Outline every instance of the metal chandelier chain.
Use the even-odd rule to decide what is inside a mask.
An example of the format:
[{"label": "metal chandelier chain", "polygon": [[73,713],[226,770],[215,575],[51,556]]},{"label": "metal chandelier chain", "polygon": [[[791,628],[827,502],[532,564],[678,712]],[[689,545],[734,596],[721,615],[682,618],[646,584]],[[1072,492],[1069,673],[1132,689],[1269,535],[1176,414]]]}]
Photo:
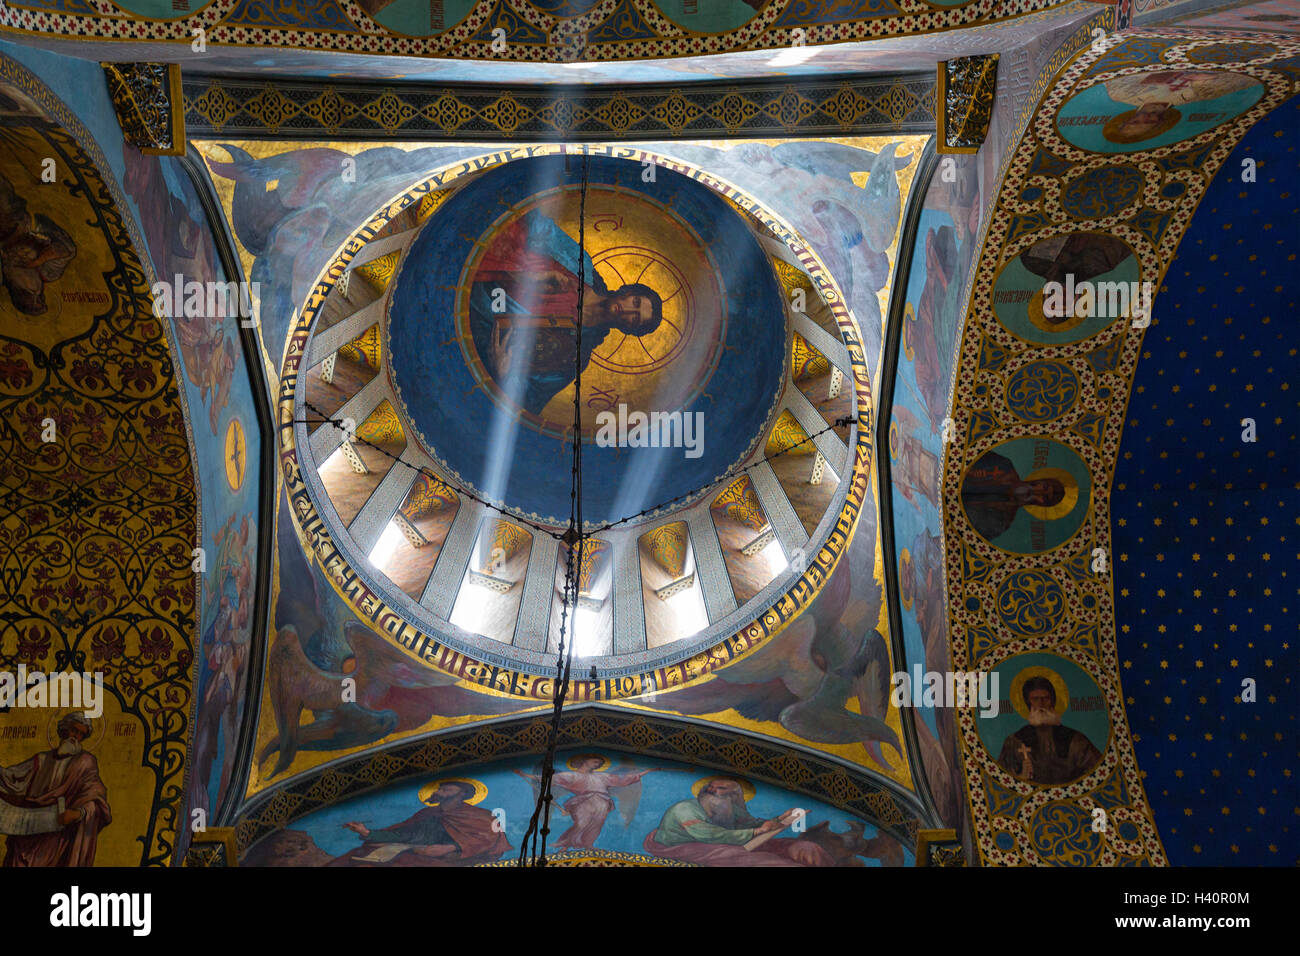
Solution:
[{"label": "metal chandelier chain", "polygon": [[582,515],[581,427],[582,344],[586,280],[585,223],[585,206],[588,189],[589,155],[583,150],[579,204],[577,267],[578,284],[574,368],[574,408],[571,438],[572,448],[572,465],[569,526],[562,539],[566,546],[566,569],[561,611],[556,679],[551,723],[540,775],[538,799],[521,846],[519,865],[545,866],[552,803],[555,754],[571,672],[573,647],[576,642],[576,612],[583,547],[585,540]]},{"label": "metal chandelier chain", "polygon": [[[837,428],[855,425],[859,422],[855,417],[845,416],[781,450],[736,469],[706,484],[648,507],[639,512],[598,525],[585,533],[587,538],[643,517],[650,516],[680,501],[696,497],[712,487],[727,483],[764,464],[791,453],[803,445],[814,443],[818,437]],[[520,516],[461,487],[448,485],[457,493],[515,522],[557,540],[562,540],[567,532],[557,532],[553,528]],[[354,444],[361,444],[425,477],[446,484],[445,480],[432,470],[411,463],[394,453],[370,440],[353,435],[350,441]],[[295,419],[293,423],[308,425],[329,424],[344,432],[344,420],[328,416],[311,403],[304,401],[302,406],[319,417],[312,419]]]}]

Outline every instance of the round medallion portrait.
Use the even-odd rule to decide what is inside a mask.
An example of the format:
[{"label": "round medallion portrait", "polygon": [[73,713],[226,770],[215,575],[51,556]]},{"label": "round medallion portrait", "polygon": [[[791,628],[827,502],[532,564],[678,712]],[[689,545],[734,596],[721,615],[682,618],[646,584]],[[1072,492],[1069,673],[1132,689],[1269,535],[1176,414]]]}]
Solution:
[{"label": "round medallion portrait", "polygon": [[1131,247],[1121,239],[1103,233],[1082,231],[1059,234],[1033,244],[1003,266],[993,285],[993,311],[1003,326],[1021,339],[1044,345],[1068,344],[1097,334],[1118,319],[1131,316],[1141,307],[1149,310],[1154,290],[1141,282],[1141,268]]},{"label": "round medallion portrait", "polygon": [[967,470],[961,482],[961,500],[966,517],[976,532],[992,545],[1013,553],[1030,554],[1054,549],[1074,535],[1086,518],[1091,500],[1091,478],[1087,466],[1074,450],[1050,438],[1028,437],[1002,443],[979,457]]},{"label": "round medallion portrait", "polygon": [[1009,658],[990,671],[990,686],[996,681],[998,712],[981,718],[976,722],[981,741],[1002,768],[1015,778],[1044,786],[1065,786],[1091,772],[1101,760],[1109,742],[1110,724],[1104,695],[1092,677],[1074,662],[1052,653],[1029,653]]},{"label": "round medallion portrait", "polygon": [[[581,231],[578,222],[583,200],[580,187],[566,186],[535,195],[503,214],[486,232],[461,278],[457,312],[460,343],[481,387],[506,409],[543,433],[562,437],[572,429],[575,355],[581,285],[583,381],[594,392],[593,408],[609,403],[645,414],[680,411],[708,386],[725,339],[727,311],[710,251],[697,233],[667,206],[638,191],[606,186],[588,187],[585,202],[592,214]],[[585,252],[581,284],[576,267],[577,246],[572,238],[581,234]],[[594,417],[584,422],[585,438],[598,427]]]},{"label": "round medallion portrait", "polygon": [[420,444],[460,482],[521,515],[560,519],[569,512],[566,484],[535,481],[565,459],[577,398],[583,442],[584,518],[614,521],[704,487],[746,458],[764,431],[783,382],[785,322],[777,280],[750,226],[723,198],[688,176],[661,168],[645,177],[642,163],[591,156],[584,184],[580,157],[549,156],[511,162],[486,171],[447,198],[422,228],[399,267],[387,314],[392,384]]},{"label": "round medallion portrait", "polygon": [[1265,89],[1254,77],[1230,71],[1202,70],[1163,70],[1130,74],[1103,81],[1074,94],[1059,110],[1055,121],[1060,137],[1078,148],[1101,153],[1128,153],[1158,148],[1185,140],[1236,118],[1258,102]]}]

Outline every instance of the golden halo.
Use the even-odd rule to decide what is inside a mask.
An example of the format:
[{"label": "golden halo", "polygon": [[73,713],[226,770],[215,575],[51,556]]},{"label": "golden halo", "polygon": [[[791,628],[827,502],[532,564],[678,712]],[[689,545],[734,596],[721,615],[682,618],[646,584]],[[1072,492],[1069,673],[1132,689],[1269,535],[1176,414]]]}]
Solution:
[{"label": "golden halo", "polygon": [[914,602],[915,593],[915,582],[913,574],[913,560],[908,548],[904,548],[900,551],[898,560],[899,568],[899,592],[901,604],[905,610],[911,610]]},{"label": "golden halo", "polygon": [[1055,520],[1071,513],[1076,506],[1079,496],[1078,480],[1074,475],[1062,468],[1048,467],[1036,470],[1023,479],[1028,482],[1044,478],[1054,478],[1061,482],[1065,494],[1060,502],[1049,506],[1026,504],[1022,506],[1030,515],[1041,520]]},{"label": "golden halo", "polygon": [[1028,722],[1029,717],[1023,694],[1023,686],[1032,677],[1043,677],[1049,680],[1055,692],[1056,698],[1054,709],[1058,715],[1062,715],[1068,709],[1069,693],[1064,680],[1057,672],[1044,666],[1036,665],[1021,670],[1012,681],[1010,689],[1010,697],[1012,705],[1018,714]]},{"label": "golden halo", "polygon": [[[91,751],[102,742],[105,735],[107,719],[102,712],[99,718],[85,718],[91,726],[91,734],[81,743],[84,750]],[[71,708],[55,710],[47,723],[47,740],[52,748],[57,748],[60,742],[57,730],[58,722],[65,716],[72,713],[79,713],[84,715],[84,709]]]},{"label": "golden halo", "polygon": [[1075,295],[1075,313],[1071,318],[1056,322],[1051,322],[1046,318],[1043,305],[1046,293],[1040,288],[1031,298],[1028,305],[1028,316],[1032,324],[1044,331],[1056,333],[1068,331],[1079,325],[1088,317],[1087,310],[1081,310],[1078,305],[1082,297]]},{"label": "golden halo", "polygon": [[915,347],[911,340],[911,324],[917,321],[912,303],[908,302],[905,307],[904,314],[904,320],[902,331],[902,348],[906,358],[910,361],[915,361]]},{"label": "golden halo", "polygon": [[603,771],[610,767],[611,761],[609,757],[596,753],[580,753],[570,756],[566,761],[566,765],[569,770],[576,770],[576,764],[582,760],[589,758],[601,761],[600,766],[596,768],[596,772]]},{"label": "golden halo", "polygon": [[479,803],[486,797],[488,790],[487,785],[480,781],[472,778],[444,777],[427,783],[421,787],[418,793],[419,799],[422,803],[429,804],[429,800],[440,784],[445,783],[462,783],[473,787],[474,791],[473,795],[464,802],[470,805],[475,805]]},{"label": "golden halo", "polygon": [[756,789],[753,783],[744,778],[722,774],[713,774],[698,779],[692,786],[692,793],[697,799],[705,786],[712,781],[720,779],[733,781],[740,785],[743,797],[746,802],[754,798]]},{"label": "golden halo", "polygon": [[900,456],[901,440],[901,436],[897,421],[891,421],[890,423],[888,439],[890,456],[892,460],[897,460]]}]

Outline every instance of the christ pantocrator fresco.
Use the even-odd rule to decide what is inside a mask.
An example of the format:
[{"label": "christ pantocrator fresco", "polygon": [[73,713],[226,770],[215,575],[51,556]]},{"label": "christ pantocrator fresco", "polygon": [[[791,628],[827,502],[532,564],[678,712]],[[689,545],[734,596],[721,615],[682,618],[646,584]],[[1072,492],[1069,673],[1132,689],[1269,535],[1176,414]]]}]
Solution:
[{"label": "christ pantocrator fresco", "polygon": [[655,332],[663,320],[663,300],[658,291],[638,281],[610,289],[595,268],[588,253],[582,252],[582,283],[576,273],[579,245],[540,210],[535,209],[513,221],[496,234],[474,273],[469,306],[474,337],[489,373],[511,399],[533,414],[541,415],[547,404],[575,378],[579,300],[581,291],[581,364],[584,372],[593,353],[614,330],[639,337]]}]

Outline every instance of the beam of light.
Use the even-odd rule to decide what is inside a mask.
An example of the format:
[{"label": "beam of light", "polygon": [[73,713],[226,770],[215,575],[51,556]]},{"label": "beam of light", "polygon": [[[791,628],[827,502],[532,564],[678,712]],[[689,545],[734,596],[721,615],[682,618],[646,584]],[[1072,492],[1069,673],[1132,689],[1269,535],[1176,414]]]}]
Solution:
[{"label": "beam of light", "polygon": [[[495,402],[486,437],[487,452],[481,486],[485,497],[490,501],[506,501],[508,488],[514,468],[514,449],[523,426],[516,411],[508,410]],[[497,382],[508,399],[508,404],[521,409],[532,367],[532,354],[538,331],[534,328],[516,329],[511,334],[516,357],[504,381]],[[568,179],[563,172],[557,175],[540,169],[529,176],[529,195],[565,185]],[[518,305],[530,312],[541,290],[537,289]],[[565,268],[577,274],[581,272],[584,278],[591,270],[586,270],[585,265],[579,270],[576,263],[564,263]]]},{"label": "beam of light", "polygon": [[765,561],[770,575],[774,577],[778,575],[788,567],[788,561],[779,541],[775,537],[758,555],[761,561]]},{"label": "beam of light", "polygon": [[707,628],[709,623],[699,576],[697,573],[694,583],[688,588],[669,597],[666,602],[678,621],[682,638],[691,636]]},{"label": "beam of light", "polygon": [[396,523],[390,521],[368,556],[371,564],[378,569],[383,570],[393,556],[399,542],[403,539],[403,535]]},{"label": "beam of light", "polygon": [[600,617],[597,612],[584,608],[578,607],[573,615],[574,649],[574,656],[582,658],[599,656],[601,651],[603,642],[600,630]]},{"label": "beam of light", "polygon": [[808,61],[820,52],[820,48],[805,46],[794,46],[783,50],[770,60],[767,65],[771,67],[785,67],[798,65]]},{"label": "beam of light", "polygon": [[470,587],[467,582],[463,582],[454,605],[450,623],[470,633],[481,634],[486,617],[490,592],[483,588]]}]

